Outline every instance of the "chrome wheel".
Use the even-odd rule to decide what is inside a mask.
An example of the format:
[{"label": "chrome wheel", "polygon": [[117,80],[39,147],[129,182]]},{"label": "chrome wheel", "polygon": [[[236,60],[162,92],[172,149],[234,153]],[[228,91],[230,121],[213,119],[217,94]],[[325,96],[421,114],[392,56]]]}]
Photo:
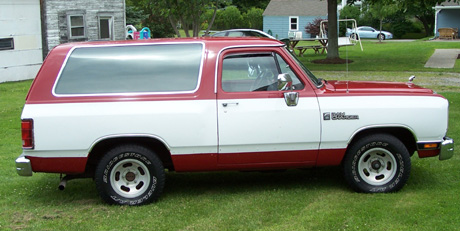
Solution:
[{"label": "chrome wheel", "polygon": [[381,148],[374,148],[364,153],[360,158],[358,162],[358,171],[361,178],[367,183],[373,185],[383,185],[387,183],[392,180],[396,173],[397,167],[397,163],[392,153],[385,149]]},{"label": "chrome wheel", "polygon": [[365,136],[355,141],[348,149],[343,161],[344,178],[355,191],[368,193],[393,192],[400,190],[405,184],[409,178],[411,167],[410,155],[405,145],[399,139],[392,135],[381,133]]},{"label": "chrome wheel", "polygon": [[116,193],[126,198],[133,198],[143,194],[146,191],[151,179],[149,171],[147,167],[141,162],[137,160],[131,159],[127,159],[122,161],[121,161],[115,165],[110,174],[110,180],[111,186]]},{"label": "chrome wheel", "polygon": [[165,184],[165,172],[161,161],[155,153],[150,149],[143,146],[132,144],[126,144],[115,147],[108,151],[99,162],[95,172],[95,181],[97,189],[102,199],[110,204],[127,205],[145,205],[158,199],[162,192]]}]

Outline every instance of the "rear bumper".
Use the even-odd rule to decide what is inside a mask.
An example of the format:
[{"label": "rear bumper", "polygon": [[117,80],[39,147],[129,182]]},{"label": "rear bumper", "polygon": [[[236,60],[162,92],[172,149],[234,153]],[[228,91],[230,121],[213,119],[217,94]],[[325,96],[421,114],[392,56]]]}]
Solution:
[{"label": "rear bumper", "polygon": [[16,170],[19,176],[32,176],[32,169],[30,160],[26,158],[23,156],[19,156],[16,160]]},{"label": "rear bumper", "polygon": [[454,141],[452,138],[446,137],[445,137],[443,142],[441,144],[441,150],[439,156],[439,160],[445,160],[449,159],[453,156],[454,150]]}]

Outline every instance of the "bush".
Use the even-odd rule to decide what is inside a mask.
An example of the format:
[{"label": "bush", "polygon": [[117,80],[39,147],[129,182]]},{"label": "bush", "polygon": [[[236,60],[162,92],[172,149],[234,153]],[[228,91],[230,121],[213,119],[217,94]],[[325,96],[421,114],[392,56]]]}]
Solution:
[{"label": "bush", "polygon": [[[215,20],[212,27],[212,30],[223,30],[239,28],[249,28],[263,30],[263,10],[259,8],[252,8],[242,15],[239,9],[234,6],[230,6],[223,9],[217,11]],[[202,22],[203,20],[202,28],[206,29],[208,24],[206,20],[210,20],[212,17],[213,10],[209,10],[204,14],[202,16]]]},{"label": "bush", "polygon": [[[305,32],[310,34],[312,37],[316,36],[320,34],[320,23],[325,19],[323,19],[319,17],[309,23],[305,27]],[[326,31],[327,29],[327,23],[326,25]]]},{"label": "bush", "polygon": [[409,36],[405,34],[411,34],[415,36],[414,38],[419,38],[420,36],[421,35],[416,35],[424,32],[423,27],[419,22],[416,23],[412,21],[407,19],[403,14],[395,14],[389,21],[389,25],[392,25],[387,29],[393,33],[395,38],[409,38],[407,37]]},{"label": "bush", "polygon": [[241,13],[237,7],[233,6],[226,7],[223,11],[221,16],[223,21],[223,25],[225,29],[233,29],[238,28],[247,27],[244,22]]},{"label": "bush", "polygon": [[151,37],[154,38],[160,38],[173,37],[176,35],[168,19],[167,18],[160,15],[151,15],[150,17],[143,22],[143,25],[147,27],[151,30]]},{"label": "bush", "polygon": [[250,9],[245,13],[243,15],[243,20],[248,24],[248,28],[262,30],[263,28],[263,18],[262,13],[263,15],[263,10],[259,8],[254,8],[254,7]]}]

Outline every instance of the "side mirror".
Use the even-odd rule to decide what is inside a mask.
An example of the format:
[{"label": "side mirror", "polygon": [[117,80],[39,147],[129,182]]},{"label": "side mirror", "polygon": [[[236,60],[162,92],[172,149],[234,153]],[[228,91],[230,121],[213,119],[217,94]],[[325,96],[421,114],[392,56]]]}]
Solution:
[{"label": "side mirror", "polygon": [[287,106],[297,106],[299,98],[299,94],[300,93],[291,91],[293,90],[292,79],[289,74],[284,73],[278,75],[278,87],[279,91],[289,91],[283,93]]},{"label": "side mirror", "polygon": [[277,80],[278,78],[278,89],[279,91],[283,91],[292,90],[292,79],[289,74],[283,73],[284,74],[279,74]]}]

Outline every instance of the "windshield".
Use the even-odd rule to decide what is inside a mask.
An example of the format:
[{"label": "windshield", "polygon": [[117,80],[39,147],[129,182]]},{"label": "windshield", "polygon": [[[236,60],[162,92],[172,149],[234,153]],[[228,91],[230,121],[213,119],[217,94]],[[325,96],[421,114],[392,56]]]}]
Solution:
[{"label": "windshield", "polygon": [[[321,88],[323,86],[323,82],[314,75],[303,63],[298,60],[296,56],[289,51],[288,52],[295,61],[302,69],[309,78],[317,87],[317,88]],[[287,50],[286,47],[285,49]]]}]

